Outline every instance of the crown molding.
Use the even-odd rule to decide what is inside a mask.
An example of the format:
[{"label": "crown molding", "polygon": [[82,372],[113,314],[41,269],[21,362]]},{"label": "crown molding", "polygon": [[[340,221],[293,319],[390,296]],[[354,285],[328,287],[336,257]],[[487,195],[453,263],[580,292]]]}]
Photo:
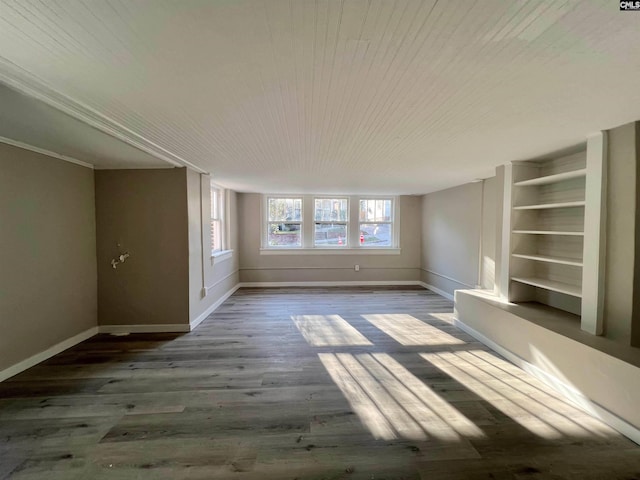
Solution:
[{"label": "crown molding", "polygon": [[174,166],[183,167],[188,167],[200,173],[209,173],[194,164],[176,155],[89,106],[57,91],[43,80],[37,77],[4,57],[0,56],[0,82],[26,95],[37,99],[58,110],[115,138]]},{"label": "crown molding", "polygon": [[94,165],[77,159],[73,157],[71,157],[64,155],[28,144],[0,136],[0,143],[2,143],[47,156],[68,162],[88,168],[94,169]]}]

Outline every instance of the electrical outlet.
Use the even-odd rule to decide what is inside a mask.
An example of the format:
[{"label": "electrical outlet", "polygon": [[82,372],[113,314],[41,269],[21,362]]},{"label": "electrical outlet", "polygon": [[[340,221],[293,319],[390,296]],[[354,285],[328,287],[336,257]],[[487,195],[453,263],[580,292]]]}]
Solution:
[{"label": "electrical outlet", "polygon": [[203,287],[201,291],[201,296],[202,298],[206,297],[208,292],[207,293],[207,288],[205,287]]},{"label": "electrical outlet", "polygon": [[357,263],[354,268],[357,273],[360,269],[360,267]]}]

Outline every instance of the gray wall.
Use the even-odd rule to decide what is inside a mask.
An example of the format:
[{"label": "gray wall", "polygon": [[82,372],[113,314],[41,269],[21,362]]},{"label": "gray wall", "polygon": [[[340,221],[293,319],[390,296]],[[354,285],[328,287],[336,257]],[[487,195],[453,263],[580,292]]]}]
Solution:
[{"label": "gray wall", "polygon": [[[229,291],[236,286],[239,281],[238,262],[237,207],[236,192],[229,192],[228,216],[225,221],[229,224],[230,235],[228,249],[234,250],[232,257],[223,261],[212,258],[210,254],[211,232],[210,177],[188,170],[187,177],[189,229],[189,313],[190,321],[194,321],[210,307],[217,302]],[[207,288],[208,294],[203,296],[203,288]]]},{"label": "gray wall", "polygon": [[630,344],[635,347],[640,347],[640,223],[638,220],[638,212],[640,212],[640,168],[637,167],[640,163],[640,122],[635,122],[635,151],[636,155],[635,162],[636,169],[635,174],[635,210],[636,214],[635,223],[635,247],[634,252],[635,258],[634,265],[634,292],[639,293],[633,295],[633,312],[630,333],[631,339]]},{"label": "gray wall", "polygon": [[[100,325],[189,324],[189,257],[187,199],[187,169],[178,169],[122,170],[103,170],[95,172],[96,202],[98,280],[98,319]],[[116,269],[112,268],[110,263],[120,252],[130,252],[130,258]]]},{"label": "gray wall", "polygon": [[[420,197],[404,196],[400,197],[400,241],[401,253],[397,255],[260,255],[261,237],[261,194],[243,193],[238,195],[240,282],[297,282],[322,281],[419,281],[420,245]],[[356,273],[353,267],[360,264],[360,271]]]},{"label": "gray wall", "polygon": [[421,275],[422,281],[451,295],[457,289],[475,288],[481,280],[483,288],[493,290],[496,246],[496,179],[492,178],[481,182],[467,184],[422,196],[422,240]]},{"label": "gray wall", "polygon": [[96,300],[97,287],[94,206],[94,185],[93,170],[0,143],[0,324],[2,331],[0,338],[0,371],[47,349],[97,325]]},{"label": "gray wall", "polygon": [[482,186],[482,223],[481,242],[480,277],[481,281],[480,285],[483,289],[494,290],[495,286],[496,270],[497,238],[497,211],[498,207],[497,198],[498,193],[496,177],[492,177],[483,181]]},{"label": "gray wall", "polygon": [[629,344],[631,335],[631,321],[633,317],[634,277],[634,265],[638,261],[635,257],[637,158],[636,143],[636,123],[631,123],[609,130],[608,141],[606,247],[604,324],[606,337]]}]

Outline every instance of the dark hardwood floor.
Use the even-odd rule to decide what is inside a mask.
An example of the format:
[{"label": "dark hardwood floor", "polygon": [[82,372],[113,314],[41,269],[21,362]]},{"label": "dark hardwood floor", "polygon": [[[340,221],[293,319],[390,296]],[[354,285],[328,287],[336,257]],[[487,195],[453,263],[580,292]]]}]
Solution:
[{"label": "dark hardwood floor", "polygon": [[640,448],[451,325],[452,303],[424,289],[407,288],[241,289],[190,334],[99,335],[11,379],[0,384],[0,478],[23,479],[499,479],[640,479]]}]

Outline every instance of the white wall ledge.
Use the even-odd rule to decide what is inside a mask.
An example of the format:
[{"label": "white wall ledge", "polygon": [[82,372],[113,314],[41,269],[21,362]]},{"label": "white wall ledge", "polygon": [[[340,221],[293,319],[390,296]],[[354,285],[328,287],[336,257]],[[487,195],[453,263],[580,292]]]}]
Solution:
[{"label": "white wall ledge", "polygon": [[575,317],[568,313],[548,308],[541,309],[542,315],[538,314],[535,320],[524,318],[523,306],[498,302],[495,296],[475,291],[456,290],[455,295],[455,309],[456,319],[454,324],[518,366],[554,388],[565,397],[634,441],[640,444],[640,415],[637,408],[637,400],[640,396],[640,368],[637,361],[637,352],[632,352],[632,347],[627,348],[633,358],[621,358],[617,349],[613,352],[605,352],[592,343],[608,343],[606,339],[592,335],[580,330],[577,316],[572,329],[577,333],[576,339],[566,334],[567,330],[555,331],[542,325],[541,318],[548,316],[555,324],[560,320],[560,316]]},{"label": "white wall ledge", "polygon": [[211,265],[218,264],[222,262],[232,258],[234,250],[222,250],[224,251],[220,251],[214,252],[211,256]]},{"label": "white wall ledge", "polygon": [[260,255],[398,255],[402,252],[400,248],[379,248],[371,247],[349,248],[338,248],[260,248]]}]

